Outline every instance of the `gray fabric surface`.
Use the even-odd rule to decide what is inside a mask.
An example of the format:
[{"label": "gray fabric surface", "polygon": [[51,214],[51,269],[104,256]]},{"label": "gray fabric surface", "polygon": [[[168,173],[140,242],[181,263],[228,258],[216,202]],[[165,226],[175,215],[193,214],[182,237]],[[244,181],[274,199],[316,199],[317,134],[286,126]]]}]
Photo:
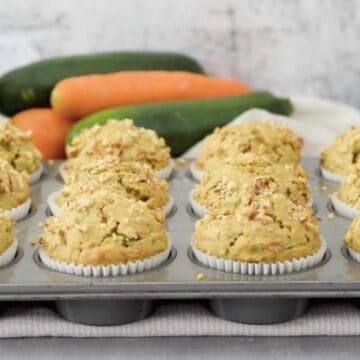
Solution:
[{"label": "gray fabric surface", "polygon": [[138,337],[171,336],[309,336],[317,335],[340,336],[360,335],[360,309],[350,303],[331,301],[323,302],[319,301],[312,304],[311,308],[304,316],[286,323],[271,325],[247,325],[224,320],[216,317],[209,312],[204,304],[196,303],[172,303],[160,305],[155,311],[153,315],[146,319],[135,323],[118,326],[107,326],[103,327],[89,326],[71,323],[59,317],[50,305],[43,305],[39,303],[18,303],[3,307],[0,316],[0,338],[57,336],[58,337]]}]

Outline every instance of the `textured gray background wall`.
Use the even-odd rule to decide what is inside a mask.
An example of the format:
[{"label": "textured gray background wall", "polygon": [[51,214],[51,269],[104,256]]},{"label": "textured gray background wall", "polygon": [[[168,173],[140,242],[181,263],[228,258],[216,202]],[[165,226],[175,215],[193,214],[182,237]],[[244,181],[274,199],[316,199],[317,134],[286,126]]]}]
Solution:
[{"label": "textured gray background wall", "polygon": [[117,0],[0,0],[0,73],[30,61],[57,55],[119,49],[169,50],[185,52],[199,59],[211,73],[238,76],[256,88],[266,88],[289,93],[313,94],[339,100],[360,106],[359,82],[360,78],[360,1],[352,0]]}]

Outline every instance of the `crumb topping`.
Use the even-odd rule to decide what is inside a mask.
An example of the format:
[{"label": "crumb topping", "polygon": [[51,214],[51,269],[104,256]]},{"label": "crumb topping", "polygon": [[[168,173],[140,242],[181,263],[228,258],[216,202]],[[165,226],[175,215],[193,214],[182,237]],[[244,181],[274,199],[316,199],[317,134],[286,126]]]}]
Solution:
[{"label": "crumb topping", "polygon": [[86,164],[80,171],[75,171],[66,177],[64,186],[61,192],[61,195],[58,200],[58,204],[61,206],[65,203],[77,199],[79,195],[95,193],[99,188],[106,188],[110,191],[120,192],[125,194],[130,197],[145,203],[152,209],[159,208],[163,208],[169,200],[168,190],[169,186],[168,182],[157,177],[149,166],[138,162],[119,162],[116,158],[108,156],[102,159],[93,159]]},{"label": "crumb topping", "polygon": [[236,162],[246,165],[248,160],[262,159],[268,163],[291,164],[295,164],[299,163],[301,150],[303,146],[303,140],[296,135],[292,130],[285,126],[266,120],[261,121],[230,125],[220,128],[216,128],[214,132],[206,137],[202,143],[196,163],[197,167],[202,170],[206,170],[210,168],[208,163],[212,158],[216,162],[222,163],[225,158],[232,158]]},{"label": "crumb topping", "polygon": [[350,173],[353,166],[360,163],[360,126],[352,126],[345,131],[339,134],[325,150],[321,153],[320,160],[321,165],[326,169],[334,173],[346,176]]},{"label": "crumb topping", "polygon": [[354,218],[345,236],[345,240],[346,244],[355,250],[355,251],[360,252],[360,216],[356,216],[358,217]]},{"label": "crumb topping", "polygon": [[353,166],[349,174],[344,182],[340,186],[336,194],[339,200],[343,201],[343,202],[359,209],[360,209],[360,162]]},{"label": "crumb topping", "polygon": [[302,205],[295,204],[282,194],[278,193],[268,196],[255,196],[251,192],[244,194],[245,202],[234,211],[229,214],[224,208],[217,212],[210,212],[202,219],[197,222],[195,229],[195,247],[211,255],[227,259],[249,262],[260,262],[269,263],[290,260],[313,254],[320,248],[320,235],[317,225],[319,220],[313,216],[312,209]]},{"label": "crumb topping", "polygon": [[1,211],[0,212],[0,255],[13,243],[14,239],[13,228],[14,222],[11,218],[7,216]]},{"label": "crumb topping", "polygon": [[136,161],[147,164],[154,170],[158,170],[167,166],[170,159],[170,150],[166,145],[165,140],[157,135],[155,131],[135,126],[132,120],[127,119],[119,121],[110,119],[104,126],[95,125],[90,128],[83,129],[78,136],[73,139],[70,145],[67,146],[66,152],[69,159],[66,164],[66,168],[70,173],[73,169],[83,167],[87,162],[89,158],[101,158],[108,155],[116,157],[120,161]]},{"label": "crumb topping", "polygon": [[7,160],[17,171],[26,171],[29,175],[39,169],[41,161],[41,154],[37,148],[33,145],[31,132],[22,132],[10,123],[10,121],[5,121],[0,124],[0,159]]},{"label": "crumb topping", "polygon": [[130,199],[118,193],[111,193],[101,188],[97,193],[82,197],[62,208],[57,217],[48,218],[43,228],[44,232],[39,238],[39,242],[48,256],[63,262],[86,265],[104,265],[126,263],[147,258],[165,250],[169,240],[164,225],[159,218],[159,211],[153,211],[141,202]]},{"label": "crumb topping", "polygon": [[0,210],[9,210],[15,208],[26,201],[29,197],[30,193],[29,183],[29,179],[28,175],[25,171],[19,172],[14,167],[10,165],[8,161],[0,159]]},{"label": "crumb topping", "polygon": [[279,192],[286,196],[295,203],[306,205],[311,198],[311,190],[307,183],[307,174],[300,166],[284,165],[276,164],[262,168],[251,166],[236,166],[223,164],[221,171],[212,169],[204,174],[201,180],[201,184],[195,185],[194,199],[211,211],[223,207],[235,207],[244,202],[244,189],[246,194],[253,193],[256,195],[270,195]]}]

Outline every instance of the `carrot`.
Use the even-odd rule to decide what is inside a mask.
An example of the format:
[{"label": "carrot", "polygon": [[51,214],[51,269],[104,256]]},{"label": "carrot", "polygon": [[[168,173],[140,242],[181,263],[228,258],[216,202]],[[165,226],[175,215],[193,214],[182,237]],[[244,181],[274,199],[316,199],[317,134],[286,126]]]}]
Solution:
[{"label": "carrot", "polygon": [[35,108],[16,113],[11,119],[11,121],[15,126],[24,131],[31,130],[33,135],[33,141],[35,145],[40,151],[45,159],[49,159],[64,158],[65,156],[64,145],[66,136],[73,123],[72,121],[62,114],[50,108]]},{"label": "carrot", "polygon": [[230,78],[213,77],[182,71],[122,71],[117,73],[88,75],[68,78],[58,82],[51,94],[51,103],[53,108],[70,117],[78,119],[102,109],[121,105],[187,99],[208,98],[249,92],[250,88],[241,82]]}]

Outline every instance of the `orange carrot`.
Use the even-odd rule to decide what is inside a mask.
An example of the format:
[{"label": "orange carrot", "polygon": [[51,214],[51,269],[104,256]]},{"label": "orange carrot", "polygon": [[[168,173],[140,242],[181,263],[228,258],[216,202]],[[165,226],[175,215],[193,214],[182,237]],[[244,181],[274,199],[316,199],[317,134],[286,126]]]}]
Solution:
[{"label": "orange carrot", "polygon": [[23,111],[16,114],[12,117],[11,121],[15,126],[24,131],[31,130],[33,135],[33,141],[35,145],[40,151],[45,159],[49,159],[64,158],[65,156],[64,146],[65,142],[65,138],[69,130],[73,124],[67,117],[52,109],[48,108],[35,108]]},{"label": "orange carrot", "polygon": [[123,71],[109,74],[97,74],[69,78],[58,82],[51,94],[51,103],[53,108],[70,117],[78,119],[102,109],[121,105],[187,99],[207,98],[237,94],[249,92],[250,88],[241,82],[230,78],[212,77],[188,72],[176,71]]}]

